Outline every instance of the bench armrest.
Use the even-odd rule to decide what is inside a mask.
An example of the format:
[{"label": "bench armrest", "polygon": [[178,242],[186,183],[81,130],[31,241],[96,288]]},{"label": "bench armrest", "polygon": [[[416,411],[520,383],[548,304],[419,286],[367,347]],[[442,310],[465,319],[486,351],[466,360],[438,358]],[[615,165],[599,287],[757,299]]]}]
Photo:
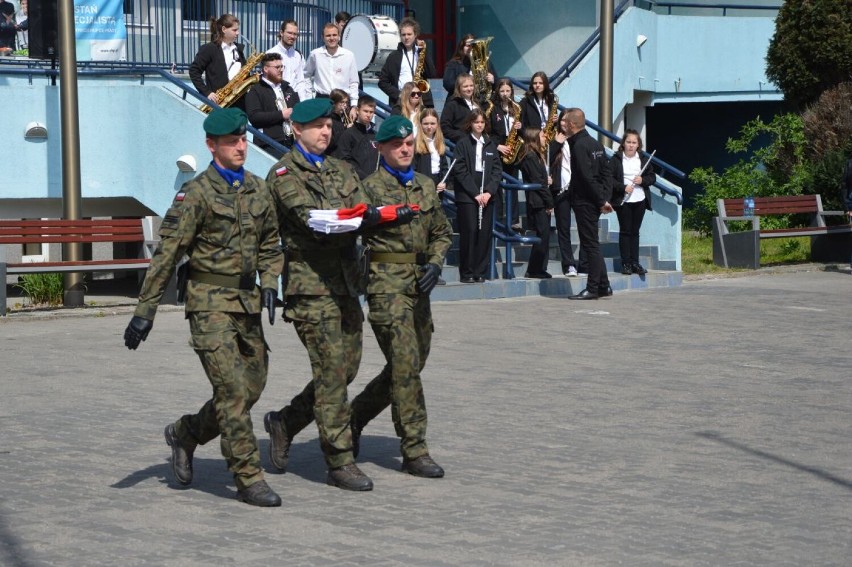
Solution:
[{"label": "bench armrest", "polygon": [[817,213],[822,216],[835,216],[846,215],[847,213],[843,211],[821,211]]},{"label": "bench armrest", "polygon": [[723,222],[736,221],[752,221],[752,230],[759,230],[759,216],[755,215],[750,217],[742,216],[718,216],[719,220]]}]

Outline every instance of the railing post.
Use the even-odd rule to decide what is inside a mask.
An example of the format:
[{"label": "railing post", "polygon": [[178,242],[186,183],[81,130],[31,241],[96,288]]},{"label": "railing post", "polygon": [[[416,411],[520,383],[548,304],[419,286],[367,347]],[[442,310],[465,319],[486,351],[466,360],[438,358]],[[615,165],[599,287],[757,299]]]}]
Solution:
[{"label": "railing post", "polygon": [[[508,239],[505,243],[505,248],[503,278],[506,279],[515,279],[512,262],[512,243]],[[506,222],[507,232],[512,233],[511,224],[511,220],[513,217],[512,204],[513,200],[510,196],[506,201],[505,212],[506,210]],[[504,188],[508,196],[510,191],[515,191],[512,189]]]}]

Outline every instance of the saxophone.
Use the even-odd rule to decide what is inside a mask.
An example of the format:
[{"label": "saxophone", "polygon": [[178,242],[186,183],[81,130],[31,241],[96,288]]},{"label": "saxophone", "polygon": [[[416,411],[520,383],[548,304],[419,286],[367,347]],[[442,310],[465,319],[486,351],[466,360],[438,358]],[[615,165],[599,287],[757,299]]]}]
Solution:
[{"label": "saxophone", "polygon": [[[218,98],[220,107],[228,107],[232,105],[248,91],[250,87],[259,81],[260,77],[259,73],[252,74],[252,70],[259,64],[264,54],[253,49],[252,44],[246,40],[246,44],[251,47],[254,52],[247,60],[246,64],[242,67],[235,77],[228,82],[225,86],[216,91]],[[208,115],[213,109],[210,105],[204,104],[200,110]]]},{"label": "saxophone", "polygon": [[413,79],[413,82],[420,92],[424,94],[430,92],[430,83],[424,78],[426,55],[426,46],[425,41],[418,41],[418,47],[420,48],[417,65]]},{"label": "saxophone", "polygon": [[494,104],[491,100],[492,88],[491,84],[487,81],[489,52],[489,45],[494,37],[486,37],[488,38],[478,39],[473,42],[470,54],[471,67],[470,67],[471,73],[474,79],[474,98],[481,107],[487,116],[489,116]]},{"label": "saxophone", "polygon": [[[502,161],[507,165],[514,163],[517,160],[518,154],[523,142],[519,134],[520,130],[513,127],[506,138],[505,145],[509,147],[510,153],[501,157]],[[514,123],[519,123],[521,119],[521,109],[520,105],[510,98],[509,102],[513,115]]]},{"label": "saxophone", "polygon": [[546,140],[548,144],[555,138],[558,114],[558,107],[559,99],[555,92],[553,95],[553,102],[549,111],[548,121],[545,127]]}]

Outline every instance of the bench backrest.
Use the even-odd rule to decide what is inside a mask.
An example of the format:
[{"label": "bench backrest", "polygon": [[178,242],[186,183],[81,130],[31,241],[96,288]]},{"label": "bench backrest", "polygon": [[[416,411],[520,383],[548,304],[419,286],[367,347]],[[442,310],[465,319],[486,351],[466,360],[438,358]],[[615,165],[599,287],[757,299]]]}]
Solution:
[{"label": "bench backrest", "polygon": [[49,219],[47,220],[0,220],[0,244],[57,243],[132,242],[145,242],[142,219],[103,219],[65,220]]},{"label": "bench backrest", "polygon": [[[754,197],[754,216],[760,216],[799,213],[816,213],[822,211],[822,207],[820,195],[802,195],[798,196],[772,197]],[[744,216],[744,199],[738,199],[719,199],[719,216]]]}]

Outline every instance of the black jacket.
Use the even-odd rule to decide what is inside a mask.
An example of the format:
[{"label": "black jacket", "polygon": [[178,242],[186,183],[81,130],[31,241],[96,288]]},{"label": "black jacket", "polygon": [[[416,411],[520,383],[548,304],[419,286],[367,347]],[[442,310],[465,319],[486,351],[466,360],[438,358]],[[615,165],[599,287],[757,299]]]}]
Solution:
[{"label": "black jacket", "polygon": [[[433,175],[431,169],[431,154],[427,153],[424,154],[416,153],[412,164],[416,172],[423,174],[431,178],[437,186],[448,170],[447,157],[446,155],[440,157],[439,166],[439,172],[437,175]],[[450,187],[450,180],[448,177],[447,182],[448,190]]]},{"label": "black jacket", "polygon": [[577,205],[583,204],[592,205],[599,209],[611,198],[612,191],[611,187],[612,181],[610,162],[602,145],[596,140],[590,136],[587,130],[583,129],[567,139],[571,150],[571,162],[572,176],[570,184],[570,189],[572,193],[572,204]]},{"label": "black jacket", "polygon": [[[388,105],[393,106],[399,101],[400,90],[398,86],[399,78],[404,57],[403,54],[403,44],[400,42],[397,47],[397,50],[389,54],[378,76],[378,86],[389,98]],[[424,79],[434,78],[437,74],[435,66],[430,57],[427,50],[424,67]],[[434,103],[431,91],[424,94],[422,101],[424,106],[434,108]],[[418,59],[414,59],[414,72],[416,72]]]},{"label": "black jacket", "polygon": [[440,124],[442,132],[445,138],[456,143],[468,134],[462,129],[465,120],[471,111],[464,99],[460,97],[454,97],[447,100],[441,114]]},{"label": "black jacket", "polygon": [[[509,133],[506,128],[506,123],[503,117],[507,114],[503,110],[498,101],[492,101],[494,104],[489,118],[490,122],[490,135],[497,145],[504,145]],[[512,117],[513,107],[510,107],[508,115]]]},{"label": "black jacket", "polygon": [[523,180],[525,184],[532,183],[540,184],[543,189],[532,191],[526,191],[526,199],[529,207],[543,209],[552,209],[554,206],[553,198],[547,184],[547,171],[545,165],[540,158],[535,152],[529,152],[520,160],[520,169],[523,174]]},{"label": "black jacket", "polygon": [[[462,74],[471,74],[470,69],[470,59],[466,57],[462,60],[452,59],[446,63],[443,79],[443,84],[444,88],[448,94],[452,95],[455,89],[455,84],[458,76]],[[494,77],[496,82],[498,76],[489,58],[488,65],[488,70]]]},{"label": "black jacket", "polygon": [[[624,174],[622,159],[622,153],[616,152],[612,157],[610,161],[612,173],[612,199],[611,204],[614,206],[621,205],[626,195],[625,186],[623,178]],[[652,210],[650,186],[656,182],[656,175],[653,169],[653,165],[649,165],[642,174],[642,181],[641,185],[645,193],[645,206],[647,210]],[[640,155],[640,163],[643,168],[648,161],[648,157]]]},{"label": "black jacket", "polygon": [[338,141],[337,153],[341,159],[351,164],[356,170],[361,181],[377,170],[378,152],[375,141],[375,130],[368,133],[365,125],[357,122],[352,126],[345,130]]},{"label": "black jacket", "polygon": [[[275,92],[272,87],[264,81],[260,79],[245,96],[245,106],[249,121],[256,128],[261,130],[268,136],[282,144],[291,145],[293,140],[292,136],[288,138],[284,136],[282,111],[277,108]],[[282,81],[281,85],[283,96],[288,108],[295,106],[299,101],[299,97],[286,81]],[[268,147],[265,143],[258,139],[257,145],[262,148]]]},{"label": "black jacket", "polygon": [[[465,133],[464,137],[457,143],[454,152],[456,163],[453,169],[453,173],[456,203],[475,204],[475,197],[479,195],[480,186],[475,179],[476,143],[470,134]],[[483,149],[483,156],[486,162],[483,168],[484,180],[484,191],[492,195],[492,199],[497,194],[502,175],[502,163],[495,144],[491,139],[486,136],[486,142]]]},{"label": "black jacket", "polygon": [[[522,111],[522,123],[524,128],[530,127],[533,128],[541,128],[541,117],[538,106],[533,95],[526,95],[519,104],[521,105]],[[553,101],[552,94],[550,98],[546,98],[547,104],[548,119],[550,118],[549,114]]]},{"label": "black jacket", "polygon": [[[208,43],[201,46],[189,68],[189,76],[194,86],[202,95],[207,96],[228,84],[228,66],[233,62],[226,62],[220,43]],[[246,61],[242,44],[236,44],[240,64],[245,65]]]},{"label": "black jacket", "polygon": [[332,129],[332,133],[329,145],[326,151],[326,155],[329,155],[333,157],[340,158],[338,143],[342,135],[347,129],[343,121],[343,117],[339,114],[333,112],[331,115]]}]

